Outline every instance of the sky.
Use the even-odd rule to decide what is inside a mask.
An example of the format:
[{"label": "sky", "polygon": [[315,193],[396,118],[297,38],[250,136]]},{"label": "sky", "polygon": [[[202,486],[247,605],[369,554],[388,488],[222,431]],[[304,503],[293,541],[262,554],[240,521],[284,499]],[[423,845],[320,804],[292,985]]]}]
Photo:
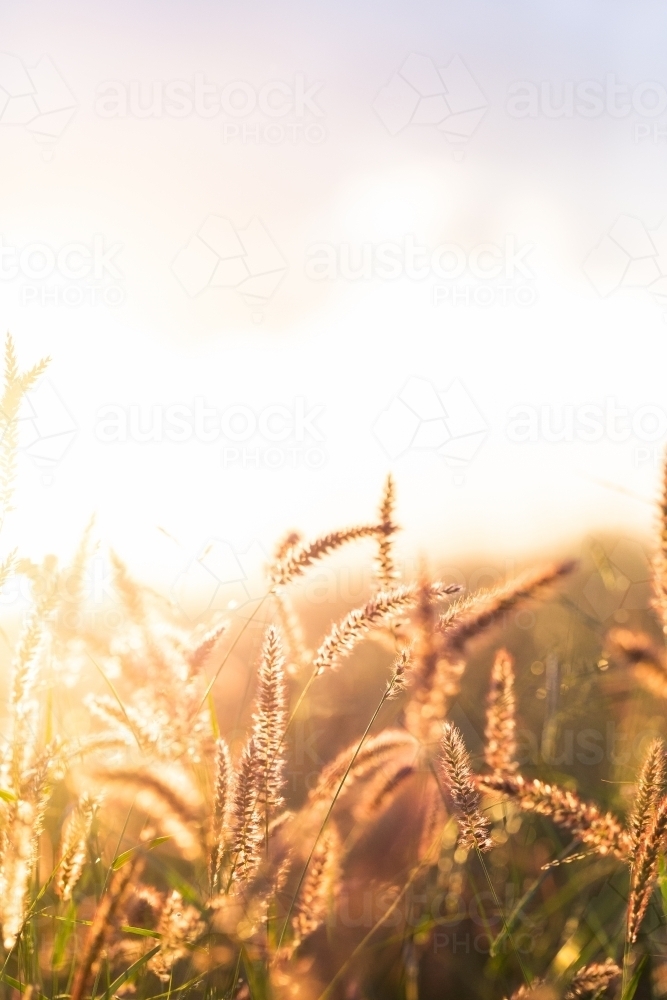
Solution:
[{"label": "sky", "polygon": [[236,555],[269,550],[283,530],[296,526],[309,535],[371,518],[386,474],[396,477],[406,550],[459,561],[470,551],[499,557],[560,550],[589,532],[643,537],[650,531],[667,433],[667,195],[667,63],[663,4],[580,3],[305,3],[50,3],[4,1],[0,7],[0,316],[25,368],[47,354],[51,365],[22,412],[16,510],[5,529],[5,543],[35,557],[69,553],[93,513],[100,538],[120,552],[137,573],[166,589],[215,542]]}]

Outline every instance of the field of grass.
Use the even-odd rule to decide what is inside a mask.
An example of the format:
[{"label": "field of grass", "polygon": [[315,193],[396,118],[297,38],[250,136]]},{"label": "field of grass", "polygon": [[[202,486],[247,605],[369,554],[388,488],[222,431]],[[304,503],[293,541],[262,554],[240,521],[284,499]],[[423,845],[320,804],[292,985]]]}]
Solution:
[{"label": "field of grass", "polygon": [[[16,469],[16,420],[21,398],[43,369],[21,372],[8,338],[0,447],[3,559],[0,581],[6,588],[17,576],[27,581],[32,598],[18,625],[7,617],[6,692],[0,784],[0,987],[7,996],[94,998],[362,998],[645,997],[667,995],[667,874],[663,855],[667,834],[665,700],[667,696],[667,512],[650,562],[636,543],[611,539],[586,540],[576,561],[561,557],[478,590],[490,573],[433,566],[407,579],[395,558],[396,502],[391,477],[384,484],[378,510],[367,522],[309,541],[293,531],[278,542],[266,575],[266,595],[243,609],[193,626],[174,602],[133,579],[121,558],[112,554],[115,596],[100,615],[85,584],[96,541],[91,526],[67,567],[49,557],[39,566],[12,551],[6,521]],[[371,556],[358,607],[335,595],[316,603],[309,600],[308,579],[334,553],[339,566],[348,551]]]}]

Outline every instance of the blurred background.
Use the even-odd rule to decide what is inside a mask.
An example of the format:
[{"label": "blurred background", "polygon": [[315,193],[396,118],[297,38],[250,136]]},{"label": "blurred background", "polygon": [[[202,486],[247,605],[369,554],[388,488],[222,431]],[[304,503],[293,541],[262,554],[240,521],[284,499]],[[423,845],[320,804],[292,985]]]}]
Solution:
[{"label": "blurred background", "polygon": [[[478,761],[490,660],[500,641],[516,656],[522,772],[573,787],[622,814],[648,738],[666,733],[660,702],[637,687],[632,671],[615,663],[606,636],[615,627],[661,632],[647,608],[661,465],[667,438],[667,195],[667,61],[662,3],[435,2],[230,4],[188,0],[97,3],[5,0],[0,18],[0,318],[15,340],[22,369],[48,354],[52,363],[22,409],[16,509],[5,526],[5,547],[17,546],[38,580],[68,563],[91,516],[100,542],[86,575],[86,612],[56,622],[70,646],[89,633],[111,643],[123,624],[114,596],[108,547],[162,597],[187,632],[232,609],[245,630],[214,696],[221,725],[236,753],[246,730],[265,615],[263,567],[279,536],[294,526],[308,536],[372,518],[388,471],[397,485],[398,560],[405,580],[427,568],[472,591],[504,581],[538,559],[577,556],[579,569],[549,604],[507,616],[502,628],[477,646],[452,716]],[[623,881],[604,867],[542,869],[567,844],[547,820],[506,815],[498,829],[491,871],[508,912],[528,892],[525,949],[535,972],[606,951],[622,916]],[[470,901],[478,896],[452,841],[427,891],[435,893],[438,936],[421,964],[423,995],[496,996],[498,975],[518,981],[518,965],[509,951],[491,961]],[[362,730],[385,682],[389,653],[371,643],[305,703],[289,746],[290,806],[302,803],[320,767]],[[332,621],[370,593],[370,542],[317,566],[295,591],[313,649]],[[84,732],[90,723],[78,689],[103,686],[81,641],[52,683],[63,732]],[[358,871],[373,857],[380,887],[411,863],[398,855],[405,812],[391,812],[376,841],[360,844]],[[377,995],[414,997],[400,977],[419,962],[420,932],[381,953]],[[29,584],[17,575],[0,595],[11,633],[29,599]],[[353,870],[349,898],[362,909],[331,947],[335,969],[367,917]],[[48,816],[55,831],[60,802]]]},{"label": "blurred background", "polygon": [[658,3],[489,3],[280,4],[148,3],[10,3],[3,4],[0,70],[0,313],[25,366],[47,353],[53,363],[23,412],[19,493],[11,527],[24,554],[69,553],[93,512],[99,533],[149,582],[198,594],[215,580],[247,585],[279,533],[296,524],[308,534],[370,517],[386,472],[396,477],[405,550],[458,564],[472,553],[502,565],[537,551],[573,548],[593,530],[644,539],[653,526],[652,507],[667,430],[664,378],[667,326],[667,233],[664,173],[667,154],[667,68]]}]

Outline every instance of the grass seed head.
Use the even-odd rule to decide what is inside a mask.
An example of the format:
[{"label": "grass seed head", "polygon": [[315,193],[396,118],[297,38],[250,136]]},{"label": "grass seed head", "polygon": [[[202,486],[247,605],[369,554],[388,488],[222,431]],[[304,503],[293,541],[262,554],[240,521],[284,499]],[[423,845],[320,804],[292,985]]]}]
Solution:
[{"label": "grass seed head", "polygon": [[480,796],[473,779],[470,761],[461,733],[457,728],[448,723],[444,727],[440,748],[439,766],[442,777],[459,822],[460,832],[459,842],[463,849],[470,850],[487,851],[493,846],[490,837],[490,823],[480,812]]}]

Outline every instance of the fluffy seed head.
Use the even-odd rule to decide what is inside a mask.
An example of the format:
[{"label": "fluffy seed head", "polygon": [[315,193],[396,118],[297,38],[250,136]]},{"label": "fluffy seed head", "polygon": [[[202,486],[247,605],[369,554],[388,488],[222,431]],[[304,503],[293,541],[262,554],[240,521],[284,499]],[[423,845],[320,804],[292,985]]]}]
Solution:
[{"label": "fluffy seed head", "polygon": [[278,631],[273,625],[267,629],[259,671],[256,710],[253,717],[252,739],[254,748],[254,773],[256,804],[262,815],[262,822],[266,829],[283,804],[284,775],[286,762],[283,738],[287,720],[287,696],[282,645]]},{"label": "fluffy seed head", "polygon": [[602,855],[612,855],[622,860],[627,858],[631,844],[630,835],[611,813],[603,813],[594,805],[583,801],[574,793],[540,781],[524,779],[521,775],[501,774],[477,775],[475,780],[478,787],[484,792],[495,792],[512,799],[522,810],[548,816],[556,825],[568,830],[580,841]]},{"label": "fluffy seed head", "polygon": [[485,759],[487,764],[494,772],[514,772],[518,766],[515,760],[516,752],[516,729],[513,661],[507,650],[501,649],[496,653],[491,674],[491,681],[487,704]]},{"label": "fluffy seed head", "polygon": [[376,575],[379,589],[387,590],[394,586],[398,576],[393,555],[393,536],[398,529],[394,521],[395,499],[395,488],[393,478],[390,473],[386,479],[379,511],[378,538],[378,553],[376,563]]},{"label": "fluffy seed head", "polygon": [[629,944],[635,943],[639,930],[651,896],[657,875],[658,859],[667,835],[667,797],[661,800],[656,809],[649,827],[642,836],[631,871],[631,890],[628,904],[627,925],[627,940]]},{"label": "fluffy seed head", "polygon": [[61,857],[55,884],[56,891],[63,901],[67,901],[72,898],[72,893],[81,875],[85,863],[88,838],[97,805],[97,802],[84,793],[81,797],[75,809],[67,822],[63,831],[61,843]]},{"label": "fluffy seed head", "polygon": [[245,745],[237,766],[233,790],[231,817],[232,882],[247,884],[259,868],[262,859],[261,846],[264,834],[256,806],[258,772],[254,742],[251,738]]},{"label": "fluffy seed head", "polygon": [[379,532],[378,525],[360,525],[327,534],[310,543],[304,544],[297,543],[285,549],[281,559],[277,560],[270,569],[270,576],[273,583],[282,586],[299,576],[315,562],[349,542],[366,537],[376,537]]},{"label": "fluffy seed head", "polygon": [[189,948],[204,931],[205,926],[194,906],[185,904],[180,893],[174,890],[165,902],[157,929],[161,936],[160,949],[149,961],[148,966],[162,982],[169,982],[175,962],[188,953]]},{"label": "fluffy seed head", "polygon": [[634,808],[629,821],[629,828],[632,844],[628,860],[632,864],[637,856],[642,840],[647,832],[656,809],[657,804],[663,794],[666,775],[666,767],[665,748],[662,740],[656,738],[650,744],[643,762],[638,781],[636,791]]},{"label": "fluffy seed head", "polygon": [[489,850],[492,845],[489,834],[490,824],[480,811],[480,797],[473,780],[470,760],[461,734],[457,728],[448,723],[444,725],[439,762],[441,774],[459,820],[460,832],[460,844],[464,849]]},{"label": "fluffy seed head", "polygon": [[406,689],[408,677],[412,661],[411,649],[404,649],[400,653],[394,664],[392,676],[387,685],[387,699],[395,698]]},{"label": "fluffy seed head", "polygon": [[222,636],[228,629],[228,623],[223,621],[204,634],[198,642],[187,651],[187,660],[192,674],[196,674],[203,666]]},{"label": "fluffy seed head", "polygon": [[525,574],[491,592],[474,594],[451,605],[440,619],[440,628],[443,632],[446,647],[452,654],[461,653],[467,643],[496,623],[507,613],[534,597],[540,596],[551,585],[571,572],[575,566],[574,561],[569,560],[549,565],[538,571]]},{"label": "fluffy seed head", "polygon": [[565,995],[565,1000],[595,1000],[614,983],[621,979],[622,971],[614,961],[608,958],[604,963],[594,963],[579,970],[572,979]]},{"label": "fluffy seed head", "polygon": [[[354,765],[347,778],[344,791],[349,792],[357,782],[367,780],[386,768],[392,768],[395,761],[413,762],[417,754],[418,746],[413,737],[401,730],[387,730],[368,739],[357,754]],[[316,785],[309,795],[306,808],[309,810],[318,809],[329,802],[333,791],[345,772],[358,746],[356,741],[322,769]]]},{"label": "fluffy seed head", "polygon": [[232,771],[229,751],[226,741],[221,738],[216,741],[216,766],[213,809],[211,827],[211,851],[209,861],[209,873],[212,885],[216,884],[218,880],[226,836],[227,809]]},{"label": "fluffy seed head", "polygon": [[[381,592],[374,596],[364,607],[355,609],[343,618],[341,622],[335,625],[318,650],[313,665],[315,673],[320,673],[335,666],[342,657],[349,654],[356,645],[372,628],[376,628],[386,623],[390,618],[414,605],[419,596],[419,588],[415,585],[399,587],[387,592]],[[458,592],[460,588],[456,585],[447,585],[438,582],[428,585],[428,592],[432,601]]]},{"label": "fluffy seed head", "polygon": [[340,840],[336,829],[332,826],[325,831],[313,854],[306,877],[300,891],[295,912],[292,918],[292,928],[293,932],[292,949],[296,948],[323,923],[335,894],[338,881],[340,862]]}]

